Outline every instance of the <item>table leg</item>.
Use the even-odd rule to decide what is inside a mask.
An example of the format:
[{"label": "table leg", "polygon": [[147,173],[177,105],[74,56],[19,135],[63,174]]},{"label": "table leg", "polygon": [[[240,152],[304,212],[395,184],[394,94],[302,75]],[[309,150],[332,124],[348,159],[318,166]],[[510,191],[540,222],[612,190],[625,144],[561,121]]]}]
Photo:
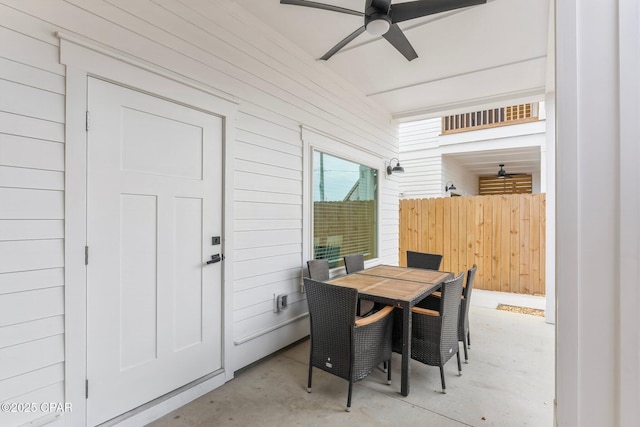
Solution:
[{"label": "table leg", "polygon": [[408,305],[403,307],[403,334],[402,355],[401,378],[401,394],[404,396],[408,396],[409,392],[410,363],[411,355],[411,331],[412,317],[410,308]]}]

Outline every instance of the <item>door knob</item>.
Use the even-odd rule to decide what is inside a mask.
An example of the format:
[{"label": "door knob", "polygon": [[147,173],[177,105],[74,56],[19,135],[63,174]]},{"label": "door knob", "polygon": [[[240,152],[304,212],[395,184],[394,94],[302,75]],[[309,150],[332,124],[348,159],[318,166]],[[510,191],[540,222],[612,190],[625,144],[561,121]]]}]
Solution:
[{"label": "door knob", "polygon": [[210,264],[216,263],[221,261],[224,259],[223,255],[221,256],[220,254],[216,254],[211,256],[211,260],[207,261],[206,263],[207,265]]}]

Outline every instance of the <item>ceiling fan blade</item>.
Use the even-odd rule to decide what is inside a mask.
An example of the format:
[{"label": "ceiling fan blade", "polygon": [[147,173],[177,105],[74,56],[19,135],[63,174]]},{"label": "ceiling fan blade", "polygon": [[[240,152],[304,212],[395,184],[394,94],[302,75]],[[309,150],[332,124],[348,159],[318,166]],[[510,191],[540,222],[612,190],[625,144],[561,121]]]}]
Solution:
[{"label": "ceiling fan blade", "polygon": [[402,22],[407,20],[447,11],[486,3],[487,0],[417,0],[417,1],[395,4],[391,8],[391,19],[393,23]]},{"label": "ceiling fan blade", "polygon": [[418,56],[408,40],[400,28],[397,24],[393,24],[390,28],[388,32],[382,36],[399,51],[409,61],[417,58]]},{"label": "ceiling fan blade", "polygon": [[336,45],[330,50],[326,53],[319,59],[323,60],[327,60],[330,58],[341,49],[361,34],[365,31],[365,27],[363,26],[356,30]]},{"label": "ceiling fan blade", "polygon": [[280,4],[284,4],[301,6],[314,8],[326,10],[359,16],[364,16],[364,13],[357,11],[345,8],[340,7],[311,1],[303,0],[280,0]]}]

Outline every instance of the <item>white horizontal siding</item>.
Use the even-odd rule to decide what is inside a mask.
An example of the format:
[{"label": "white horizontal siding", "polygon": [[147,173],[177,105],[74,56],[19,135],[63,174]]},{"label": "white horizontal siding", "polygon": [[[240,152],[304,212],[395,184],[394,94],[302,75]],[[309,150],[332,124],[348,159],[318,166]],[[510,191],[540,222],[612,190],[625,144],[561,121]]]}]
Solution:
[{"label": "white horizontal siding", "polygon": [[[19,136],[0,133],[0,157],[2,164],[6,166],[19,167],[44,170],[49,171],[64,171],[64,144]],[[40,155],[33,155],[37,153]]]},{"label": "white horizontal siding", "polygon": [[[65,112],[64,68],[59,62],[57,31],[79,35],[157,66],[239,102],[239,113],[234,123],[233,162],[233,211],[234,236],[224,236],[233,239],[233,265],[227,265],[234,277],[234,341],[244,343],[238,347],[235,370],[301,337],[307,331],[307,323],[294,320],[306,312],[305,295],[298,292],[302,266],[303,216],[303,147],[300,135],[301,124],[368,152],[379,153],[381,163],[398,154],[397,128],[386,111],[282,37],[232,1],[196,1],[156,0],[150,2],[62,0],[31,2],[4,0],[0,6],[0,89],[20,101],[0,100],[0,205],[0,307],[35,301],[25,317],[12,312],[1,318],[5,325],[0,331],[0,340],[25,328],[45,335],[51,333],[50,324],[38,323],[64,314],[60,303],[63,293],[64,150]],[[398,182],[391,177],[381,196],[380,255],[385,262],[397,261]],[[26,370],[20,369],[27,385],[39,371],[60,362],[39,360]],[[288,293],[291,307],[279,314],[273,312],[273,293]],[[31,340],[55,347],[63,341],[63,335],[37,337]],[[31,386],[18,389],[17,381],[3,383],[22,396],[32,396]],[[61,383],[52,383],[39,389],[57,393]],[[49,296],[49,304],[41,304],[45,295]]]},{"label": "white horizontal siding", "polygon": [[441,131],[441,118],[430,119],[413,122],[403,123],[399,124],[400,152],[404,159],[411,152],[417,150],[421,150],[438,147],[439,138]]},{"label": "white horizontal siding", "polygon": [[0,274],[0,299],[2,294],[6,294],[31,290],[56,287],[63,286],[64,282],[64,268],[50,268],[40,270],[22,271],[11,273],[4,273]]},{"label": "white horizontal siding", "polygon": [[399,178],[401,191],[401,198],[408,199],[431,197],[438,197],[442,196],[441,182],[442,178],[441,171],[441,155],[438,150],[441,130],[441,118],[435,118],[399,124],[399,138],[400,160],[406,172]]},{"label": "white horizontal siding", "polygon": [[[38,21],[12,9],[0,5],[0,94],[0,231],[0,361],[0,401],[47,402],[64,401],[64,289],[63,285],[64,205],[64,162],[65,92],[64,69],[59,63],[57,42],[52,32],[39,36],[33,32],[38,26]],[[48,413],[2,413],[2,424],[9,426],[30,422]]]},{"label": "white horizontal siding", "polygon": [[39,339],[44,336],[50,336],[59,335],[64,332],[64,319],[62,315],[57,315],[50,317],[24,322],[14,325],[0,327],[0,343],[2,343],[3,348],[25,343]]},{"label": "white horizontal siding", "polygon": [[62,382],[64,378],[64,363],[55,363],[40,369],[34,370],[24,375],[12,377],[0,382],[0,401],[4,401],[21,396],[31,391]]},{"label": "white horizontal siding", "polygon": [[62,239],[64,236],[64,224],[62,220],[0,220],[0,241],[11,240],[23,240],[46,239]]},{"label": "white horizontal siding", "polygon": [[[59,382],[31,391],[8,400],[8,403],[33,402],[65,402],[64,386],[64,382]],[[62,414],[56,413],[45,413],[38,411],[36,412],[19,412],[3,413],[2,419],[3,425],[10,426],[20,426],[30,424],[38,425],[42,421],[40,418],[44,420],[42,423],[44,425]]]},{"label": "white horizontal siding", "polygon": [[64,95],[47,91],[29,86],[4,80],[0,80],[0,91],[3,95],[0,99],[0,111],[10,111],[15,114],[61,123],[64,123]]}]

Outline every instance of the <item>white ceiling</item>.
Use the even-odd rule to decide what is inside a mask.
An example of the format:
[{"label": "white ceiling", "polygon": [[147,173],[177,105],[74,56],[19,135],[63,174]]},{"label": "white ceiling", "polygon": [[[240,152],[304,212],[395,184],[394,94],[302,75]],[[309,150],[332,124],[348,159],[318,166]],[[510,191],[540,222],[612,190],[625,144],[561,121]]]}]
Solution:
[{"label": "white ceiling", "polygon": [[[544,100],[552,63],[554,53],[549,54],[549,0],[490,0],[484,4],[407,21],[399,24],[419,57],[409,62],[382,37],[374,37],[365,32],[327,61],[320,62],[350,82],[388,111],[398,120],[406,121],[514,104]],[[280,0],[234,0],[268,25],[296,44],[316,60],[364,23],[362,17],[313,8],[280,4]],[[497,174],[498,163],[505,163],[507,171],[533,173],[540,171],[540,150],[515,149],[490,151],[469,155],[453,154],[449,156],[476,175]],[[364,10],[365,0],[314,0],[318,2],[360,11]],[[394,0],[392,4],[400,3],[408,0]]]},{"label": "white ceiling", "polygon": [[[542,100],[547,82],[547,64],[549,13],[549,0],[490,0],[485,4],[411,20],[399,24],[420,57],[409,62],[382,37],[374,37],[365,32],[327,61],[322,62],[380,104],[396,118],[402,120],[439,115],[512,102]],[[362,17],[313,8],[280,4],[279,0],[234,0],[281,34],[298,45],[313,58],[319,58],[336,44],[363,24]],[[363,11],[365,0],[315,0],[322,3]],[[392,4],[407,1],[395,0]]]}]

